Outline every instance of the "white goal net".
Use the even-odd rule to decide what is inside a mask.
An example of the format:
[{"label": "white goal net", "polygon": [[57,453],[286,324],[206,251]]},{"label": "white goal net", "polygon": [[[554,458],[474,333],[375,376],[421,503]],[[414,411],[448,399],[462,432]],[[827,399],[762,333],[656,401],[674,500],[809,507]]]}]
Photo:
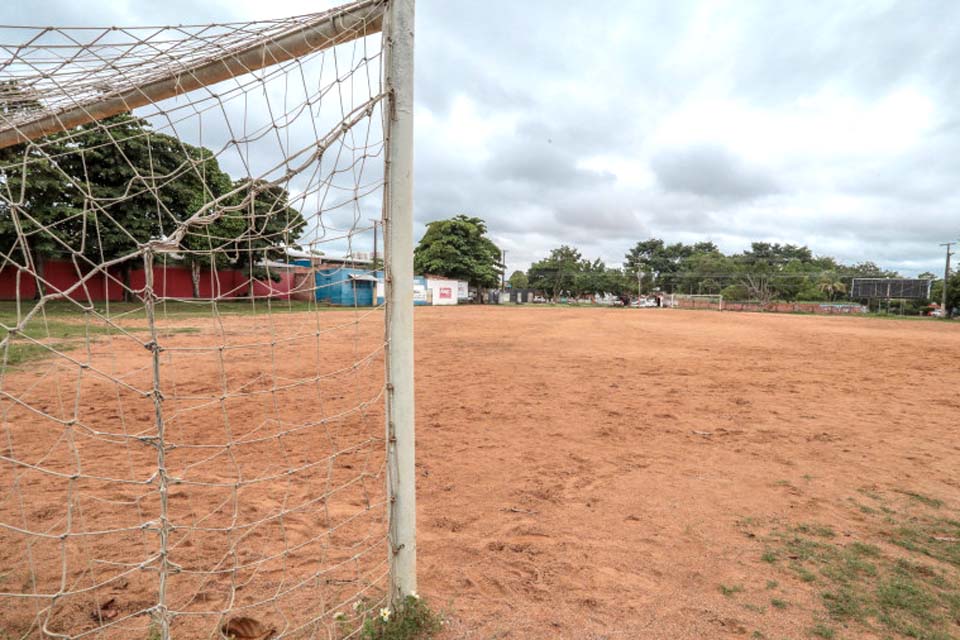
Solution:
[{"label": "white goal net", "polygon": [[[412,311],[403,303],[412,297],[410,227],[412,0],[363,0],[328,12],[272,21],[166,27],[54,28],[0,27],[0,638],[344,638],[358,635],[363,620],[413,590],[412,451]],[[377,297],[376,281],[387,281],[386,299]]]},{"label": "white goal net", "polygon": [[705,309],[723,311],[723,296],[718,294],[669,294],[664,301],[666,307],[682,309]]}]

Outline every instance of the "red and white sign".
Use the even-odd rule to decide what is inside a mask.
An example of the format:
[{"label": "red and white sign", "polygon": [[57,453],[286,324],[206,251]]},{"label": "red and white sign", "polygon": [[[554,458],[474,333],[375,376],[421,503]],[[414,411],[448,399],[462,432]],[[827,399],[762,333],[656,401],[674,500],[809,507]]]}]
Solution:
[{"label": "red and white sign", "polygon": [[452,289],[449,287],[439,287],[439,299],[452,299]]}]

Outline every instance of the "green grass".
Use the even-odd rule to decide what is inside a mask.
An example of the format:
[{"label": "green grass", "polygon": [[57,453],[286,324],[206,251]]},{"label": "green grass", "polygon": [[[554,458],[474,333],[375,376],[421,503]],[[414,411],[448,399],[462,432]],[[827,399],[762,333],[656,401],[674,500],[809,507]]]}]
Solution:
[{"label": "green grass", "polygon": [[359,634],[360,640],[426,640],[432,637],[441,630],[443,623],[443,617],[432,611],[424,601],[415,596],[409,596],[393,610],[368,611]]},{"label": "green grass", "polygon": [[[899,512],[885,505],[871,514],[871,526],[881,544],[873,544],[863,541],[839,542],[834,528],[821,524],[777,525],[760,539],[765,545],[760,559],[795,575],[801,583],[816,584],[821,607],[809,632],[814,637],[831,638],[839,632],[827,622],[836,622],[845,629],[863,628],[884,639],[913,638],[920,640],[959,640],[960,628],[960,519],[948,513],[943,502],[914,492],[902,491],[907,500],[898,501]],[[787,607],[786,600],[773,598],[770,605],[779,610]],[[856,501],[848,501],[851,510],[861,507]]]},{"label": "green grass", "polygon": [[927,496],[918,492],[910,491],[898,491],[897,492],[907,496],[916,501],[926,506],[938,509],[944,505],[943,501],[939,499]]},{"label": "green grass", "polygon": [[[102,336],[131,334],[142,340],[148,329],[146,313],[143,303],[99,303],[87,311],[76,304],[64,301],[50,301],[31,317],[22,331],[10,337],[6,347],[6,366],[16,366],[53,356],[57,352],[71,352]],[[355,310],[349,307],[335,307],[304,301],[257,301],[254,305],[248,301],[212,302],[164,302],[157,305],[156,316],[160,321],[159,333],[165,335],[200,332],[196,327],[164,327],[162,321],[197,318],[213,318],[215,314],[226,317],[316,311]],[[33,302],[22,303],[19,317],[16,302],[2,301],[0,305],[0,340],[5,339],[18,322],[18,318],[27,315],[33,307]]]},{"label": "green grass", "polygon": [[802,524],[796,527],[797,532],[808,535],[825,538],[832,538],[836,536],[834,530],[828,526],[813,524]]},{"label": "green grass", "polygon": [[744,591],[744,587],[739,584],[728,586],[721,583],[718,588],[721,593],[725,596],[731,596],[737,593],[740,593]]}]

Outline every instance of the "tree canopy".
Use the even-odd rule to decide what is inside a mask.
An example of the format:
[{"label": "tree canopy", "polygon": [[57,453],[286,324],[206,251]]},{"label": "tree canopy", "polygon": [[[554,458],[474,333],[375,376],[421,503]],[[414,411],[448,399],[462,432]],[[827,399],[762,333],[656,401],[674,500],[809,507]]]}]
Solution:
[{"label": "tree canopy", "polygon": [[508,280],[508,282],[511,288],[520,289],[526,289],[529,285],[529,281],[526,273],[517,269],[511,275]]},{"label": "tree canopy", "polygon": [[630,287],[628,279],[622,270],[608,267],[599,259],[591,260],[583,258],[579,250],[563,244],[560,248],[553,249],[548,257],[532,264],[527,274],[530,287],[544,291],[550,299],[555,301],[565,296],[576,297],[610,294],[615,295],[623,295]]},{"label": "tree canopy", "polygon": [[[42,154],[35,145],[17,145],[0,151],[0,185],[4,198],[0,203],[0,254],[13,261],[30,261],[41,278],[43,260],[78,253],[95,265],[136,253],[137,248],[150,240],[169,237],[184,221],[210,202],[217,201],[218,219],[190,231],[183,237],[179,251],[195,270],[202,266],[232,267],[252,270],[253,263],[282,256],[283,247],[294,242],[306,223],[297,210],[289,206],[287,190],[267,182],[231,179],[220,167],[212,150],[187,144],[173,136],[154,131],[148,122],[126,113],[45,139]],[[125,272],[139,265],[127,262],[120,264]]]},{"label": "tree canopy", "polygon": [[442,276],[465,281],[480,288],[498,287],[504,267],[501,263],[501,251],[487,235],[486,223],[480,218],[461,214],[452,218],[429,223],[425,232],[414,252],[414,269],[421,273]]},{"label": "tree canopy", "polygon": [[656,288],[669,293],[712,294],[722,293],[727,300],[750,299],[765,302],[775,299],[791,301],[819,301],[832,300],[846,296],[853,277],[898,277],[895,272],[886,271],[871,262],[846,265],[829,256],[816,256],[807,246],[761,242],[754,242],[748,250],[728,255],[724,254],[711,242],[665,244],[661,239],[653,238],[636,243],[625,256],[626,270],[635,275],[639,269],[643,277],[644,293]]}]

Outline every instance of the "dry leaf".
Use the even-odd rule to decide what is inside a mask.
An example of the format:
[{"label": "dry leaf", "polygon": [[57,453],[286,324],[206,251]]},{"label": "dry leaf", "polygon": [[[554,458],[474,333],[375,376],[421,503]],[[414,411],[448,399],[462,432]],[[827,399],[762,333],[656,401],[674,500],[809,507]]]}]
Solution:
[{"label": "dry leaf", "polygon": [[117,607],[115,598],[111,598],[105,602],[96,610],[91,613],[93,620],[99,624],[103,624],[104,621],[115,619],[119,614],[119,608]]},{"label": "dry leaf", "polygon": [[275,634],[275,629],[267,627],[256,619],[245,617],[235,617],[230,619],[222,625],[221,630],[223,636],[228,639],[233,640],[270,640]]}]

